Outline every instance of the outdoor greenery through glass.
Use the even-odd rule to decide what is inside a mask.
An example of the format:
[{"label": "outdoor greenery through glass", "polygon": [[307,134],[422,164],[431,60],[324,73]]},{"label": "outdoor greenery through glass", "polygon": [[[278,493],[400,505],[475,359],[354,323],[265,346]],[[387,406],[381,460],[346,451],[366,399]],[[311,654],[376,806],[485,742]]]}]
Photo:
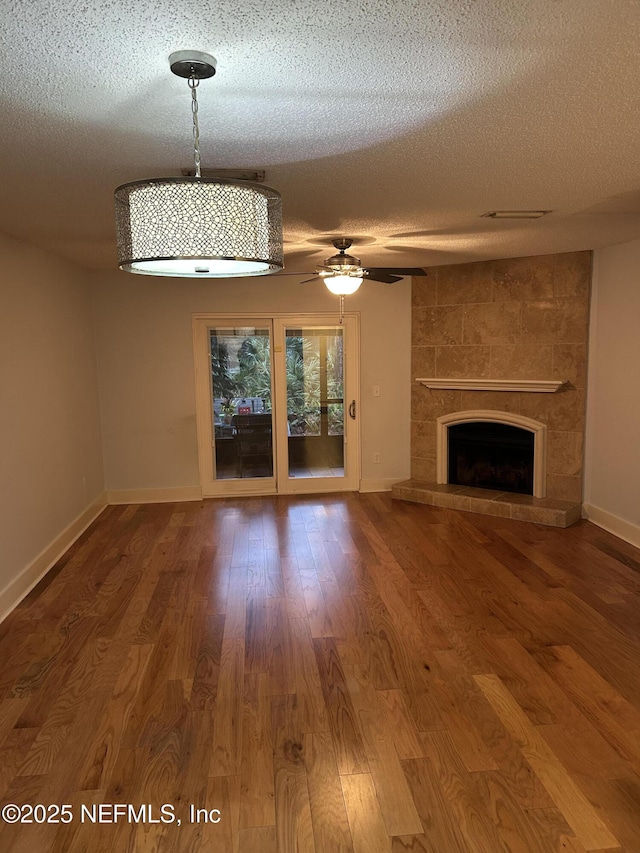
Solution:
[{"label": "outdoor greenery through glass", "polygon": [[[344,431],[343,343],[342,329],[305,330],[303,334],[286,336],[285,351],[289,435],[321,436],[321,347],[326,349],[326,388],[327,400],[336,400],[327,404],[328,435],[342,435]],[[216,425],[230,421],[232,415],[248,408],[252,412],[271,412],[271,368],[269,331],[265,329],[217,329],[210,332],[210,342],[214,419]]]}]

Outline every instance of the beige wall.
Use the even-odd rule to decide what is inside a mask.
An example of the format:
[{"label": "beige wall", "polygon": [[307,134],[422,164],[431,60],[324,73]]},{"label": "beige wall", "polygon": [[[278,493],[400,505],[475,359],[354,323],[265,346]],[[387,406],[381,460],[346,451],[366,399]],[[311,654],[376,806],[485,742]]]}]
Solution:
[{"label": "beige wall", "polygon": [[640,240],[595,251],[594,256],[594,279],[590,353],[587,422],[585,502],[590,517],[640,545]]},{"label": "beige wall", "polygon": [[501,410],[532,418],[548,425],[547,497],[581,502],[590,274],[591,253],[583,252],[436,267],[429,270],[429,278],[413,280],[412,377],[428,377],[569,380],[567,387],[556,393],[453,391],[429,390],[414,382],[412,393],[412,451],[411,474],[414,479],[436,482],[436,418],[449,413],[473,409]]},{"label": "beige wall", "polygon": [[75,266],[33,247],[0,234],[0,386],[1,390],[0,423],[2,506],[0,513],[0,595],[70,523],[74,521],[103,491],[99,412],[91,304],[85,274]]},{"label": "beige wall", "polygon": [[[201,312],[250,314],[256,312],[337,312],[338,302],[319,281],[304,285],[297,283],[308,276],[270,277],[229,281],[150,278],[116,271],[92,275],[95,309],[106,482],[110,491],[191,487],[199,484],[195,415],[195,398],[192,336],[192,314]],[[370,485],[404,479],[409,474],[410,350],[410,280],[392,286],[367,281],[356,295],[346,298],[346,310],[361,312],[361,387],[362,477]],[[380,385],[381,397],[373,398],[373,385]],[[372,463],[374,452],[381,453],[381,464]]]}]

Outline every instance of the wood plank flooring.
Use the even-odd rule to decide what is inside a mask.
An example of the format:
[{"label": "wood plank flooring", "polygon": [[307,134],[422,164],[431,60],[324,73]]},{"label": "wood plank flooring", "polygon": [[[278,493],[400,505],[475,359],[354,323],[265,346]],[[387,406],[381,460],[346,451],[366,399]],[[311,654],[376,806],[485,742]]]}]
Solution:
[{"label": "wood plank flooring", "polygon": [[[0,627],[0,804],[68,805],[69,822],[42,823],[43,811],[21,810],[31,823],[0,822],[0,850],[10,853],[100,853],[104,851],[270,853],[640,853],[640,552],[585,521],[565,530],[393,501],[386,494],[291,498],[263,498],[109,507]],[[135,812],[121,814],[113,804],[131,804]]]}]

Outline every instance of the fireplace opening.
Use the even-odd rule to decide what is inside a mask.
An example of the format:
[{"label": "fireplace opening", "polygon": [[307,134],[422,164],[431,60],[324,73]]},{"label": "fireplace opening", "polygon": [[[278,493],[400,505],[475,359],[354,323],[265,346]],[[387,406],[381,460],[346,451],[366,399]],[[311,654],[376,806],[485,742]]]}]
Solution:
[{"label": "fireplace opening", "polygon": [[534,434],[529,430],[505,424],[490,422],[468,422],[451,425],[448,429],[448,483],[533,495],[534,449]]}]

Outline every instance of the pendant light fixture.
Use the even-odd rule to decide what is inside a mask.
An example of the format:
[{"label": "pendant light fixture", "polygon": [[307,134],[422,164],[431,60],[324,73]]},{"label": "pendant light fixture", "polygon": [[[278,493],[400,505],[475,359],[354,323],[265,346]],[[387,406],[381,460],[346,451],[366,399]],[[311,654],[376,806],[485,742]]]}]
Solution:
[{"label": "pendant light fixture", "polygon": [[210,55],[194,51],[179,51],[169,56],[171,72],[187,79],[191,94],[195,177],[155,178],[123,184],[115,190],[116,221],[119,267],[128,272],[158,276],[220,278],[263,275],[281,270],[283,266],[282,220],[281,196],[278,192],[259,183],[227,178],[202,178],[201,173],[197,89],[201,80],[213,77],[216,71],[216,59]]}]

